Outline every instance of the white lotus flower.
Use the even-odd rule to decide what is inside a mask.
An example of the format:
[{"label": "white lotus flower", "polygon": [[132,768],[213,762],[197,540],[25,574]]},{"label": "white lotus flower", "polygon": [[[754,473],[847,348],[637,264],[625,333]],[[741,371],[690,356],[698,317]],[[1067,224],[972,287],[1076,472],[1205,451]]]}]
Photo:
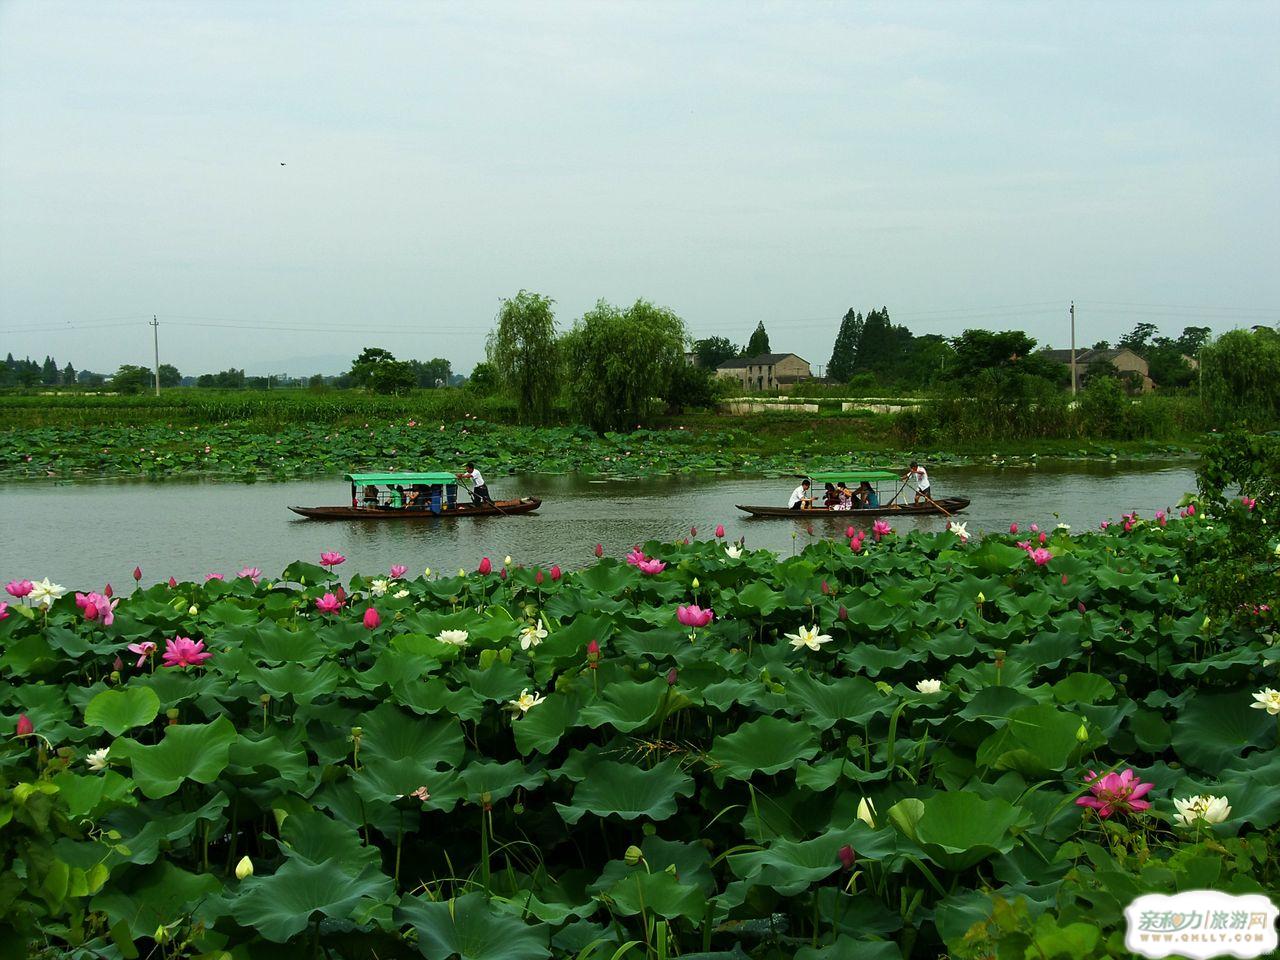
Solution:
[{"label": "white lotus flower", "polygon": [[385,596],[390,587],[390,583],[388,579],[382,578],[371,580],[369,587],[370,596],[379,597]]},{"label": "white lotus flower", "polygon": [[505,566],[510,567],[512,564],[512,558],[510,555],[506,555],[503,562]]},{"label": "white lotus flower", "polygon": [[410,592],[407,588],[397,591],[393,596],[397,599],[402,599],[408,597]]},{"label": "white lotus flower", "polygon": [[538,694],[530,694],[527,688],[523,689],[519,697],[513,700],[509,701],[509,705],[522,715],[526,714],[529,710],[545,701],[545,697]]},{"label": "white lotus flower", "polygon": [[832,641],[832,636],[819,633],[820,629],[816,624],[808,628],[800,627],[797,633],[784,635],[790,642],[793,649],[798,650],[806,648],[812,651],[819,651],[822,644]]},{"label": "white lotus flower", "polygon": [[1172,800],[1177,810],[1173,820],[1180,826],[1189,827],[1194,825],[1196,821],[1202,820],[1209,824],[1223,823],[1231,813],[1231,807],[1226,797],[1209,795],[1205,796],[1196,795],[1188,798]]},{"label": "white lotus flower", "polygon": [[235,875],[238,880],[244,880],[253,876],[254,872],[253,863],[247,855],[242,857],[235,867]]},{"label": "white lotus flower", "polygon": [[926,679],[917,682],[916,689],[923,694],[935,694],[940,692],[942,688],[942,682],[937,679]]},{"label": "white lotus flower", "polygon": [[1061,530],[1065,532],[1071,529],[1069,524],[1059,522],[1056,527],[1057,530]]},{"label": "white lotus flower", "polygon": [[548,634],[540,617],[535,624],[526,626],[521,630],[520,639],[520,643],[521,649],[526,651],[541,644]]},{"label": "white lotus flower", "polygon": [[65,587],[58,584],[52,583],[47,577],[34,583],[29,595],[30,602],[37,606],[47,609],[59,598],[67,592]]},{"label": "white lotus flower", "polygon": [[865,823],[870,827],[874,828],[876,826],[875,821],[876,811],[873,802],[866,798],[862,798],[859,803],[857,809],[857,819]]},{"label": "white lotus flower", "polygon": [[441,642],[461,647],[467,646],[469,636],[468,631],[464,630],[442,630],[436,639]]},{"label": "white lotus flower", "polygon": [[89,769],[96,772],[100,772],[108,767],[108,759],[109,748],[101,748],[90,753],[86,759],[86,764]]},{"label": "white lotus flower", "polygon": [[188,609],[188,614],[191,616],[196,616],[199,611],[198,605],[192,604]]},{"label": "white lotus flower", "polygon": [[948,530],[959,537],[966,542],[969,536],[967,532],[967,523],[959,523],[952,521],[948,525]]},{"label": "white lotus flower", "polygon": [[725,549],[728,559],[736,559],[740,558],[743,552],[742,548],[734,544],[726,544]]},{"label": "white lotus flower", "polygon": [[1280,715],[1280,691],[1268,687],[1251,695],[1256,702],[1250,705],[1253,709],[1265,709],[1271,716]]}]

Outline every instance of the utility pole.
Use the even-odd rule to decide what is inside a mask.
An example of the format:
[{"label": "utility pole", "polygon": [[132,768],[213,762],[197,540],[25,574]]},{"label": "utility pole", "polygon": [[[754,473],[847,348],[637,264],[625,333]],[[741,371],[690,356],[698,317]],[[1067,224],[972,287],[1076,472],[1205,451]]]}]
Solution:
[{"label": "utility pole", "polygon": [[1075,312],[1074,301],[1072,301],[1070,307],[1071,333],[1071,390],[1073,397],[1077,394],[1078,384],[1076,350],[1075,323]]},{"label": "utility pole", "polygon": [[153,319],[150,325],[153,327],[154,355],[154,372],[155,394],[159,398],[160,392],[159,363],[158,350],[158,320],[154,314]]}]

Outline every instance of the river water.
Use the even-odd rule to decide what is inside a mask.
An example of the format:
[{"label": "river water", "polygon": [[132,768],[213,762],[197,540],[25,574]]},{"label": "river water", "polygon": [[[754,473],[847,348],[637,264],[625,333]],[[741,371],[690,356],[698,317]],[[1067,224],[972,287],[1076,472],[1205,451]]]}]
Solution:
[{"label": "river water", "polygon": [[[427,566],[444,571],[473,568],[481,556],[512,556],[516,563],[573,566],[589,563],[597,541],[614,557],[644,540],[686,537],[694,525],[705,538],[722,522],[730,539],[745,537],[748,547],[765,547],[786,555],[809,540],[808,520],[747,518],[734,504],[784,504],[795,479],[750,477],[663,477],[641,480],[593,480],[577,476],[491,477],[490,489],[496,497],[538,496],[545,504],[535,515],[457,520],[322,522],[297,518],[286,507],[344,504],[350,489],[340,478],[279,483],[178,482],[0,483],[0,580],[47,577],[75,589],[100,588],[104,582],[127,587],[135,563],[144,570],[144,581],[201,578],[210,571],[229,575],[249,564],[274,577],[295,558],[316,561],[321,550],[338,550],[349,558],[344,572],[378,573],[403,562],[415,575]],[[1065,521],[1078,531],[1133,509],[1146,516],[1173,504],[1194,485],[1193,469],[1186,464],[1076,463],[1017,468],[979,466],[931,469],[934,496],[967,495],[973,503],[962,515],[971,535],[1006,530],[1010,522],[1049,524]],[[944,528],[944,517],[891,518],[896,530]],[[832,536],[850,523],[847,518],[813,522],[814,536]]]}]

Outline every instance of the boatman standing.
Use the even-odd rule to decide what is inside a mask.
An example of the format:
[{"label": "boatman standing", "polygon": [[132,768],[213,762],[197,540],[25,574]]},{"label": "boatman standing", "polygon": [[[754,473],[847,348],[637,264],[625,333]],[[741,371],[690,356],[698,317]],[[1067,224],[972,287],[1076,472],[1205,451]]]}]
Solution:
[{"label": "boatman standing", "polygon": [[805,478],[800,485],[793,490],[789,499],[789,508],[795,510],[806,510],[810,508],[812,504],[812,499],[810,491],[811,484],[809,479]]},{"label": "boatman standing", "polygon": [[909,484],[915,493],[914,503],[918,504],[922,499],[930,500],[930,481],[926,470],[913,459],[908,470],[901,479]]},{"label": "boatman standing", "polygon": [[474,463],[469,461],[465,466],[465,472],[456,476],[461,480],[468,480],[472,483],[471,494],[473,503],[493,503],[486,484]]}]

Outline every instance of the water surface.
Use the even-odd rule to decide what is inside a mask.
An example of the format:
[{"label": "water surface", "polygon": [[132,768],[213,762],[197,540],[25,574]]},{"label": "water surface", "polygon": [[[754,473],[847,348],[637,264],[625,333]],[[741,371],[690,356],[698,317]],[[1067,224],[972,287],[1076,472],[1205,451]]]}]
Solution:
[{"label": "water surface", "polygon": [[[592,480],[578,476],[490,477],[494,496],[533,495],[546,501],[537,515],[453,520],[338,522],[307,521],[287,511],[289,505],[343,504],[350,495],[342,479],[249,484],[209,482],[0,483],[4,543],[0,551],[0,583],[16,577],[49,577],[70,587],[127,586],[135,563],[141,566],[147,583],[174,575],[181,581],[215,571],[230,575],[244,565],[258,566],[270,577],[296,558],[315,560],[321,550],[339,550],[350,559],[344,571],[378,572],[401,562],[417,573],[427,566],[441,570],[472,569],[483,554],[529,564],[574,566],[589,562],[597,541],[616,557],[644,540],[686,537],[693,525],[706,537],[722,522],[730,538],[745,537],[749,547],[767,547],[785,555],[807,542],[809,520],[747,518],[734,504],[784,504],[795,480],[748,477],[663,477],[644,480]],[[974,501],[962,516],[972,534],[1007,529],[1009,522],[1067,523],[1079,531],[1133,509],[1148,517],[1194,487],[1194,473],[1187,464],[1138,466],[1090,463],[1017,468],[979,466],[930,469],[934,496],[964,495]],[[947,521],[937,517],[891,518],[896,529],[942,529]],[[851,521],[814,521],[815,536],[831,535]]]}]

